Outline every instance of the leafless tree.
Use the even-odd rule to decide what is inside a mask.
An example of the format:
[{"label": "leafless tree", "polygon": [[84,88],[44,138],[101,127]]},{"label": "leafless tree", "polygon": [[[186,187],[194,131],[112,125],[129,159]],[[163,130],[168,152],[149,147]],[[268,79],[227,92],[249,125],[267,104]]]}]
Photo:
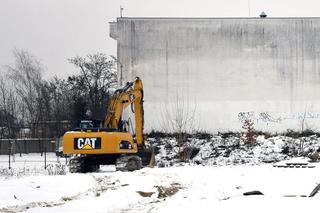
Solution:
[{"label": "leafless tree", "polygon": [[172,103],[167,105],[161,110],[162,124],[162,128],[164,132],[171,133],[175,133],[176,137],[178,149],[178,157],[183,161],[190,159],[190,151],[192,151],[192,147],[187,147],[187,135],[194,133],[198,131],[198,117],[196,111],[196,105],[192,106],[190,102],[185,100],[183,96],[177,94],[175,99]]},{"label": "leafless tree", "polygon": [[9,77],[12,81],[16,92],[20,100],[21,108],[25,109],[26,114],[24,120],[30,124],[36,122],[41,119],[45,113],[43,110],[42,106],[41,91],[43,82],[42,81],[42,76],[41,74],[43,69],[41,63],[32,55],[26,51],[22,50],[16,50],[13,52],[15,61],[13,66],[7,66],[8,74]]},{"label": "leafless tree", "polygon": [[[55,128],[61,121],[66,120],[75,124],[76,120],[85,119],[86,111],[90,110],[93,114],[92,118],[102,119],[106,108],[106,103],[110,95],[109,93],[116,83],[116,76],[115,63],[114,59],[110,59],[105,55],[100,53],[92,55],[88,55],[86,58],[78,57],[68,60],[80,69],[80,74],[71,76],[66,79],[62,79],[57,77],[46,81],[42,79],[42,75],[43,67],[39,60],[28,52],[23,50],[16,50],[13,52],[14,58],[14,63],[6,67],[7,69],[6,75],[0,78],[0,133],[6,131],[7,135],[14,130],[13,125],[17,126],[17,122],[22,126],[26,125],[32,128],[35,126],[42,128],[49,129],[49,132],[59,132],[58,134],[63,134],[63,130],[59,131],[54,131],[60,128]],[[49,124],[52,126],[40,126]],[[9,83],[13,87],[8,87]]]},{"label": "leafless tree", "polygon": [[68,60],[73,64],[80,69],[80,73],[81,71],[79,82],[81,82],[83,87],[82,90],[88,91],[88,95],[87,97],[90,110],[93,118],[98,118],[100,119],[105,109],[105,102],[109,95],[109,90],[114,87],[117,80],[115,65],[115,60],[106,56],[105,54],[101,53],[94,54],[89,54],[86,58],[78,56]]},{"label": "leafless tree", "polygon": [[198,130],[197,129],[196,109],[196,105],[191,106],[190,102],[185,100],[183,96],[177,94],[175,99],[170,105],[170,103],[166,105],[162,110],[161,108],[162,123],[162,127],[163,131],[170,133],[193,133]]},{"label": "leafless tree", "polygon": [[17,127],[18,123],[17,116],[17,100],[13,90],[4,77],[0,75],[0,138],[5,137],[12,138],[16,136],[18,130]]}]

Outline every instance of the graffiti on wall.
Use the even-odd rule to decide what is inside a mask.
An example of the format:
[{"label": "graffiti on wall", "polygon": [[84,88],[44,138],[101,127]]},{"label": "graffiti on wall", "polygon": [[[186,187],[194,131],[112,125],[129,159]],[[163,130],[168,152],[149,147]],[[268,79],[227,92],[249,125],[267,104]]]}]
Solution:
[{"label": "graffiti on wall", "polygon": [[241,123],[244,123],[246,119],[247,120],[252,120],[254,117],[254,112],[252,111],[248,112],[239,112],[238,114],[238,118]]},{"label": "graffiti on wall", "polygon": [[265,124],[274,123],[280,123],[287,120],[298,120],[300,121],[310,119],[320,119],[320,112],[307,112],[287,113],[276,113],[264,112],[256,113],[252,111],[248,111],[250,112],[239,112],[238,114],[238,118],[241,123],[248,119],[252,120],[256,123],[267,123]]}]

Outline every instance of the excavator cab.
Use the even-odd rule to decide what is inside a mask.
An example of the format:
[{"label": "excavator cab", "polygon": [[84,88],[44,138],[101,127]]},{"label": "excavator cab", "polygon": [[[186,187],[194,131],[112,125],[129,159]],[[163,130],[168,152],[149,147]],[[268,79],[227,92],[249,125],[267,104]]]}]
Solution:
[{"label": "excavator cab", "polygon": [[89,119],[91,120],[87,119],[89,120],[78,120],[76,123],[76,127],[72,129],[73,131],[86,130],[91,130],[101,128],[103,128],[103,122],[102,120],[94,119]]},{"label": "excavator cab", "polygon": [[92,120],[82,120],[80,123],[79,128],[84,129],[89,129],[94,127],[94,124]]}]

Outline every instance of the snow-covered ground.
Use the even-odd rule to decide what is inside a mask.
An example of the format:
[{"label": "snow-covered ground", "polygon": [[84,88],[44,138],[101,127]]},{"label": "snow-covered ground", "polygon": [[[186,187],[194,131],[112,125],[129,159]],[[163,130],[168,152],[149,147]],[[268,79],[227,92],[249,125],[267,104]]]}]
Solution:
[{"label": "snow-covered ground", "polygon": [[10,165],[11,169],[9,169],[9,155],[0,155],[0,180],[5,178],[12,177],[20,177],[34,175],[48,175],[61,174],[65,174],[66,168],[67,163],[65,158],[57,158],[55,153],[46,153],[46,160],[44,155],[41,156],[40,153],[33,153],[29,154],[22,154],[21,157],[18,153],[10,157]]},{"label": "snow-covered ground", "polygon": [[[102,166],[99,173],[77,174],[70,174],[65,166],[65,161],[62,157],[59,163],[54,154],[47,154],[47,170],[44,169],[44,157],[37,154],[24,155],[20,158],[17,154],[10,170],[8,170],[8,156],[0,156],[0,212],[144,212],[244,212],[305,212],[319,209],[320,192],[313,197],[309,197],[314,188],[320,184],[320,162],[311,163],[308,158],[302,156],[319,149],[320,144],[317,137],[294,139],[281,136],[270,138],[259,137],[255,146],[245,146],[239,143],[238,138],[234,137],[223,139],[219,136],[207,139],[194,139],[188,140],[188,147],[196,148],[189,162],[179,162],[178,149],[174,146],[176,142],[174,138],[159,139],[151,139],[157,146],[158,168],[145,168],[141,170],[132,172],[116,172],[114,166]],[[307,164],[312,168],[290,168],[274,167],[274,165],[285,165],[298,162]],[[244,195],[249,192],[255,195]]]},{"label": "snow-covered ground", "polygon": [[[21,211],[32,212],[174,212],[192,212],[201,210],[201,212],[295,212],[305,212],[309,210],[317,210],[319,206],[320,193],[312,197],[307,197],[320,181],[320,167],[310,168],[276,168],[269,164],[260,166],[224,166],[220,167],[200,166],[191,166],[160,168],[145,168],[139,171],[131,172],[116,172],[113,167],[103,167],[99,173],[83,174],[69,174],[57,176],[31,176],[20,178],[11,178],[0,181],[0,212],[17,212]],[[260,191],[263,195],[244,196],[243,192]]]}]

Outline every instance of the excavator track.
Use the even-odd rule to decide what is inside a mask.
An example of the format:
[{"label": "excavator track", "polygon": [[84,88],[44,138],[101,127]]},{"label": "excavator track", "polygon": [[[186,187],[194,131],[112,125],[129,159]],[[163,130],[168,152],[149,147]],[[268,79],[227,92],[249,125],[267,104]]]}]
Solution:
[{"label": "excavator track", "polygon": [[116,160],[116,164],[115,164],[117,172],[118,171],[131,171],[140,170],[142,167],[142,161],[140,157],[136,155],[122,155]]},{"label": "excavator track", "polygon": [[97,165],[92,162],[85,157],[79,156],[81,157],[75,157],[70,159],[69,164],[69,169],[70,173],[80,173],[93,172],[97,172],[99,169],[99,165]]},{"label": "excavator track", "polygon": [[81,173],[82,171],[82,163],[80,158],[72,158],[71,160],[70,158],[69,165],[69,169],[70,173]]}]

